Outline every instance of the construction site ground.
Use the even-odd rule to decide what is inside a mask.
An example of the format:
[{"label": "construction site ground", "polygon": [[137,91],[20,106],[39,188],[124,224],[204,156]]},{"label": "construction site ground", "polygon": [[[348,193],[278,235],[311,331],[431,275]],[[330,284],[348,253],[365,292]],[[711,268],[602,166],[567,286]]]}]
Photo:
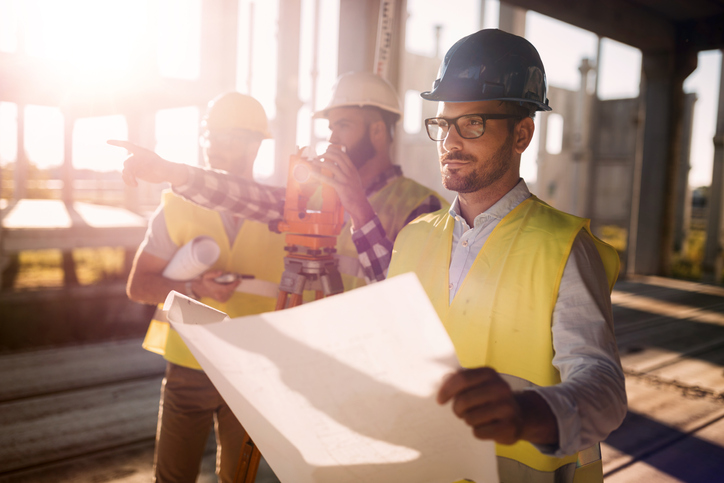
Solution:
[{"label": "construction site ground", "polygon": [[[639,277],[618,281],[612,296],[617,340],[626,379],[629,408],[625,421],[602,445],[604,478],[607,483],[644,482],[724,482],[724,288],[657,277]],[[160,386],[165,366],[163,359],[140,348],[140,339],[127,340],[8,354],[0,357],[0,482],[140,483],[152,480],[153,450]],[[214,440],[211,434],[198,481],[202,483],[215,481]],[[256,482],[269,483],[279,481],[263,460]]]}]

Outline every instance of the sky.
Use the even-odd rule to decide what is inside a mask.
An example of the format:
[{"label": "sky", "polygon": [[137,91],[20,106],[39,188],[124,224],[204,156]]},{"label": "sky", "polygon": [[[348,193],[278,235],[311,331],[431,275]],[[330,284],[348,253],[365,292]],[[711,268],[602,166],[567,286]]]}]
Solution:
[{"label": "sky", "polygon": [[[174,16],[160,16],[157,56],[161,73],[171,77],[192,79],[198,76],[200,30],[197,21],[202,0],[105,0],[66,0],[61,3],[54,0],[0,0],[0,51],[14,52],[21,41],[30,55],[50,60],[64,60],[89,82],[110,82],[132,64],[131,47],[142,35],[145,24],[154,15],[147,5],[174,12]],[[312,87],[314,0],[302,0],[302,37],[300,45],[300,98],[304,104],[298,115],[298,145],[304,145],[314,139],[321,142],[316,151],[323,149],[327,126],[320,122],[312,124],[308,116],[326,100],[336,73],[338,0],[319,0],[321,7],[318,28],[317,87]],[[272,119],[275,115],[276,53],[276,30],[263,26],[273,25],[279,13],[277,1],[239,0],[239,52],[236,88],[259,99]],[[579,65],[584,57],[595,63],[599,38],[592,33],[529,11],[526,17],[526,36],[537,48],[545,65],[549,85],[576,90],[580,82]],[[434,25],[442,25],[440,44],[443,53],[458,39],[477,30],[480,25],[480,2],[476,0],[448,0],[444,9],[427,0],[408,0],[407,49],[417,54],[433,56],[435,51]],[[690,185],[699,186],[710,183],[721,52],[701,52],[697,70],[686,80],[685,91],[697,94],[691,155]],[[105,145],[105,139],[127,137],[126,122],[120,115],[76,121],[74,141],[74,167],[104,170],[119,170],[125,155],[123,150]],[[636,97],[639,88],[641,55],[638,50],[608,39],[601,39],[599,97],[606,99]],[[199,111],[195,106],[159,112],[156,117],[157,143],[155,148],[161,156],[191,164],[196,164]],[[26,151],[33,164],[43,167],[61,164],[63,153],[63,116],[57,109],[40,106],[26,106]],[[0,103],[0,163],[7,164],[15,159],[17,148],[14,132],[17,112],[15,104]],[[256,175],[268,176],[273,168],[274,141],[265,141],[260,152]],[[536,137],[523,158],[522,175],[533,182],[536,176],[535,154],[540,140]],[[497,28],[499,5],[497,0],[486,0],[482,27]],[[548,140],[548,147],[555,146],[556,132],[554,116],[548,127],[553,140]],[[254,46],[253,52],[248,48],[250,37]]]}]

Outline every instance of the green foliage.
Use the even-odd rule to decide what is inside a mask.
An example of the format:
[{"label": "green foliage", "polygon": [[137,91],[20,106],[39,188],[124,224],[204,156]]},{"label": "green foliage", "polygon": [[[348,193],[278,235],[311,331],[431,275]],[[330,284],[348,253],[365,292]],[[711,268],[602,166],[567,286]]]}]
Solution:
[{"label": "green foliage", "polygon": [[671,273],[672,277],[677,278],[693,280],[699,280],[702,274],[701,267],[704,256],[704,251],[706,236],[704,229],[696,229],[692,228],[689,232],[686,240],[681,251],[673,255],[672,262]]},{"label": "green foliage", "polygon": [[600,227],[599,233],[596,235],[602,240],[615,248],[619,254],[620,254],[626,251],[628,231],[624,228],[614,225],[606,225]]}]

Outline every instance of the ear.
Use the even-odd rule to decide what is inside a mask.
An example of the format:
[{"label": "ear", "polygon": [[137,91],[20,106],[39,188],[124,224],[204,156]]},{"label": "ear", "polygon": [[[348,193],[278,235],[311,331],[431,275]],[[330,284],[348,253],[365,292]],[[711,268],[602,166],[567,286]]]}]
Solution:
[{"label": "ear", "polygon": [[526,117],[517,123],[514,132],[514,149],[517,154],[521,154],[526,150],[532,139],[535,129],[535,124],[532,118]]},{"label": "ear", "polygon": [[369,126],[370,140],[374,146],[379,146],[383,143],[387,143],[388,139],[387,126],[383,120],[379,120],[372,122]]}]

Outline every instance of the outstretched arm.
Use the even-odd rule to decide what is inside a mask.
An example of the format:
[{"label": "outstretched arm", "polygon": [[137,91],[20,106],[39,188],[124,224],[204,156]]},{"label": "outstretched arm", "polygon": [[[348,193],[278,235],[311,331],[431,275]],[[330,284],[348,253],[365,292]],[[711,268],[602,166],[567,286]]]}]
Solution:
[{"label": "outstretched arm", "polygon": [[108,144],[126,149],[130,153],[124,162],[124,166],[122,174],[124,182],[128,185],[134,187],[138,187],[138,179],[152,183],[158,183],[167,182],[173,185],[182,185],[188,181],[188,174],[186,165],[165,160],[152,151],[127,141],[119,140],[107,140]]},{"label": "outstretched arm", "polygon": [[222,171],[189,166],[165,160],[152,151],[129,142],[118,140],[108,140],[109,144],[127,149],[130,154],[124,162],[123,178],[127,185],[136,187],[138,179],[152,183],[169,182],[175,193],[192,202],[209,209],[228,212],[246,219],[251,219],[265,223],[282,217],[284,200],[284,188],[266,186]]}]

